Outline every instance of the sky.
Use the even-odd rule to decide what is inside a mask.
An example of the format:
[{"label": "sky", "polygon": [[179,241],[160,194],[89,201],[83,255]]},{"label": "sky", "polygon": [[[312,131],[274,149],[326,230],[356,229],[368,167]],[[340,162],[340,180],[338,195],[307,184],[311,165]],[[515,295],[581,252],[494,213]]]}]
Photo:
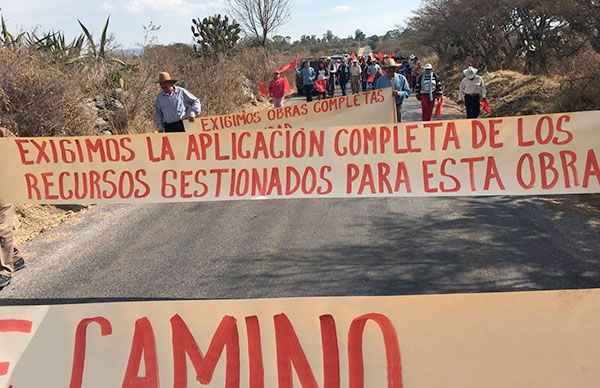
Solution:
[{"label": "sky", "polygon": [[[38,26],[43,30],[63,30],[69,40],[81,33],[77,18],[98,38],[106,19],[110,15],[109,31],[114,35],[118,44],[124,49],[139,47],[144,37],[142,25],[148,25],[150,21],[162,27],[155,33],[158,43],[165,44],[178,42],[191,43],[193,38],[191,31],[191,19],[197,17],[202,18],[219,13],[224,14],[224,0],[110,0],[88,1],[64,0],[0,0],[0,11],[12,33]],[[298,40],[302,34],[321,36],[329,29],[337,36],[342,37],[353,35],[356,29],[360,29],[368,36],[375,34],[382,35],[412,15],[411,11],[419,6],[419,0],[382,0],[378,1],[348,0],[321,1],[317,0],[292,0],[291,19],[276,32],[276,35],[291,36],[293,40]]]}]

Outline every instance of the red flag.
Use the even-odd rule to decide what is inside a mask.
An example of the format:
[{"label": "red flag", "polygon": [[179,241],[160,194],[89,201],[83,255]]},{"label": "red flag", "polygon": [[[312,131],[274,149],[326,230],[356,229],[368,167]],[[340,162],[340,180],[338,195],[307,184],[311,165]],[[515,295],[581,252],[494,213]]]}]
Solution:
[{"label": "red flag", "polygon": [[350,56],[351,59],[354,60],[356,59],[356,56],[354,52],[352,52]]},{"label": "red flag", "polygon": [[288,71],[296,68],[298,63],[298,59],[296,58],[293,62],[286,64],[281,67],[280,67],[278,71],[282,74]]},{"label": "red flag", "polygon": [[439,100],[435,109],[434,117],[436,118],[440,117],[443,105],[444,99],[443,95]]},{"label": "red flag", "polygon": [[378,57],[379,61],[383,61],[384,57],[384,54],[380,51],[379,50]]},{"label": "red flag", "polygon": [[480,108],[489,115],[492,113],[491,109],[489,105],[485,99],[482,99],[480,103]]},{"label": "red flag", "polygon": [[287,94],[291,93],[291,88],[289,84],[288,79],[284,77],[283,79],[284,85],[284,93]]},{"label": "red flag", "polygon": [[327,79],[323,79],[321,80],[316,80],[314,81],[315,85],[315,89],[320,93],[325,93],[327,89]]},{"label": "red flag", "polygon": [[376,72],[372,74],[368,77],[367,81],[370,83],[373,83],[375,79],[377,72]]},{"label": "red flag", "polygon": [[260,81],[260,87],[261,95],[263,96],[267,96],[269,93],[268,89],[265,86],[262,81],[261,79]]},{"label": "red flag", "polygon": [[390,59],[391,58],[395,58],[395,54],[389,54]]}]

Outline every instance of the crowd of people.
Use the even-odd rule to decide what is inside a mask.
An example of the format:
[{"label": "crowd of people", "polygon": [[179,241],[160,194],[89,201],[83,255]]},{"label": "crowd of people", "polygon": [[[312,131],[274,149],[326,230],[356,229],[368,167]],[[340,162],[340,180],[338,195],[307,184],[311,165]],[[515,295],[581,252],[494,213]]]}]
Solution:
[{"label": "crowd of people", "polygon": [[[443,94],[442,80],[433,70],[432,64],[428,63],[422,66],[418,57],[412,55],[407,58],[400,58],[384,57],[382,61],[371,56],[354,57],[348,61],[341,59],[334,61],[329,57],[320,62],[316,71],[309,61],[304,61],[296,71],[297,79],[308,103],[313,100],[313,90],[317,89],[317,98],[321,99],[335,96],[335,85],[339,83],[342,96],[347,95],[347,85],[349,81],[352,93],[389,87],[393,87],[393,94],[396,100],[397,120],[401,120],[402,103],[414,92],[416,99],[420,101],[423,121],[431,121],[435,105],[440,104]],[[477,69],[471,66],[463,71],[465,77],[460,85],[459,100],[465,104],[468,118],[479,118],[481,101],[486,98],[486,91],[484,81],[477,73]],[[318,83],[327,83],[327,88],[320,88]]]}]

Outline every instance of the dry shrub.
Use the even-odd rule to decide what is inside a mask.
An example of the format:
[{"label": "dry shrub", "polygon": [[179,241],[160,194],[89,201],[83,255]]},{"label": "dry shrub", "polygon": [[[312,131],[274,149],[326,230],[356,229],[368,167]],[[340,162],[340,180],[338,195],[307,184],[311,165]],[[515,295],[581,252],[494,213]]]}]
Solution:
[{"label": "dry shrub", "polygon": [[600,110],[600,99],[598,99],[598,90],[600,90],[600,54],[590,49],[582,52],[568,60],[564,67],[566,76],[561,86],[561,91],[557,96],[555,107],[555,111],[565,112],[569,112],[591,110]]},{"label": "dry shrub", "polygon": [[82,95],[78,80],[66,73],[45,56],[38,53],[23,53],[0,49],[0,119],[2,124],[21,136],[53,136],[90,134],[92,117],[82,102]]}]

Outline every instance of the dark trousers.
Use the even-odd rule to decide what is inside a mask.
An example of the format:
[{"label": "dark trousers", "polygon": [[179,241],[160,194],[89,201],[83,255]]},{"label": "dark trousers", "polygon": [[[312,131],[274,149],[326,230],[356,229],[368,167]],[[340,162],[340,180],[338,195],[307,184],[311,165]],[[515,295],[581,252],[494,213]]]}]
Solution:
[{"label": "dark trousers", "polygon": [[307,102],[311,102],[313,99],[313,95],[312,95],[314,87],[313,85],[304,85],[304,92],[306,96],[306,100]]},{"label": "dark trousers", "polygon": [[367,80],[365,80],[363,79],[361,83],[362,83],[362,89],[363,93],[365,91],[367,91]]},{"label": "dark trousers", "polygon": [[339,82],[342,93],[342,95],[346,95],[347,84],[348,80],[346,78],[345,80],[341,78],[340,78]]},{"label": "dark trousers", "polygon": [[396,107],[396,112],[397,116],[396,118],[397,122],[401,122],[401,118],[402,104],[397,104]]},{"label": "dark trousers", "polygon": [[328,81],[328,92],[330,96],[333,96],[335,92],[335,73],[331,73],[330,77]]},{"label": "dark trousers", "polygon": [[182,120],[179,121],[171,123],[164,123],[164,131],[167,132],[185,132],[185,128]]},{"label": "dark trousers", "polygon": [[474,95],[465,95],[465,105],[467,113],[467,118],[478,118],[480,114],[480,96],[481,95],[478,94]]}]

